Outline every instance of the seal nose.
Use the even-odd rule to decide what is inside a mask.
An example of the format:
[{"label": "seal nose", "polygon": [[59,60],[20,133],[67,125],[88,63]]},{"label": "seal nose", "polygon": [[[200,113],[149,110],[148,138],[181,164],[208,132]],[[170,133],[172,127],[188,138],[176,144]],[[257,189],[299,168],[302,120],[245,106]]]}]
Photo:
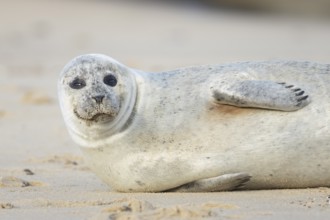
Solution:
[{"label": "seal nose", "polygon": [[105,96],[103,95],[98,95],[93,97],[92,97],[96,102],[97,104],[101,104]]}]

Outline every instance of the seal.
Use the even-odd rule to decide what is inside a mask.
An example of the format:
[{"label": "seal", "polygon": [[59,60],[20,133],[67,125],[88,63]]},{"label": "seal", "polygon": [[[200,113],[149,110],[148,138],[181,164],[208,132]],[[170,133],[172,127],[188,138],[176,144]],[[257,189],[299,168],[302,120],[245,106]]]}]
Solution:
[{"label": "seal", "polygon": [[157,73],[150,73],[130,68],[105,55],[97,54],[87,54],[75,58],[66,65],[61,73],[58,85],[60,106],[69,132],[76,143],[80,145],[93,171],[115,190],[123,192],[157,192],[164,191],[203,192],[233,190],[242,188],[249,189],[300,188],[311,187],[330,186],[330,100],[330,65],[310,62],[281,61],[245,62],[222,65],[210,65],[184,68],[176,70]]}]

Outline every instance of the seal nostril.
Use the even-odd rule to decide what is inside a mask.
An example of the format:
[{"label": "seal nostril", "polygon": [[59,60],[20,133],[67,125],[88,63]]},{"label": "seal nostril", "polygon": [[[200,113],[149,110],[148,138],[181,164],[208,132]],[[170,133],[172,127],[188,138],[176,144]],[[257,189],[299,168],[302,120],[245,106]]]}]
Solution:
[{"label": "seal nostril", "polygon": [[92,97],[96,102],[97,103],[99,104],[102,103],[103,100],[105,96],[103,95],[100,95]]}]

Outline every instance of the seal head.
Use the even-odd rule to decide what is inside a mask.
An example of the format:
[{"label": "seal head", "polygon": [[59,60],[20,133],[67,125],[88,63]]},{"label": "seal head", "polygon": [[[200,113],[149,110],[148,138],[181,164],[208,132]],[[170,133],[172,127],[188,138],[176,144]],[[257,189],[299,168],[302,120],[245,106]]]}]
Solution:
[{"label": "seal head", "polygon": [[81,145],[87,147],[92,147],[103,141],[112,135],[119,132],[125,125],[131,114],[135,104],[137,90],[134,71],[128,68],[109,57],[98,54],[88,54],[76,58],[69,62],[64,68],[61,74],[58,86],[61,109],[67,126],[72,137]]}]

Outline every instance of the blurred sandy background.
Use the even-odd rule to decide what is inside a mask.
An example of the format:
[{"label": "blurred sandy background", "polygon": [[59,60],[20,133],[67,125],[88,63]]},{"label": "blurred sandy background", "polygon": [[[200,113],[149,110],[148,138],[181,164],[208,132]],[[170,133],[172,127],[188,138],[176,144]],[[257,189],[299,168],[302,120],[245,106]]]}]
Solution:
[{"label": "blurred sandy background", "polygon": [[189,219],[328,219],[330,215],[330,189],[325,188],[298,190],[279,190],[261,191],[187,194],[164,193],[146,194],[123,194],[113,192],[89,171],[85,164],[78,148],[69,137],[63,123],[57,101],[56,86],[58,75],[64,65],[75,56],[86,53],[104,53],[129,66],[147,71],[167,70],[185,66],[252,60],[284,59],[309,60],[330,64],[330,1],[322,0],[309,1],[305,0],[280,1],[260,0],[240,1],[236,0],[182,1],[159,1],[64,0],[53,1],[49,0],[10,1],[0,0],[0,219]]}]

